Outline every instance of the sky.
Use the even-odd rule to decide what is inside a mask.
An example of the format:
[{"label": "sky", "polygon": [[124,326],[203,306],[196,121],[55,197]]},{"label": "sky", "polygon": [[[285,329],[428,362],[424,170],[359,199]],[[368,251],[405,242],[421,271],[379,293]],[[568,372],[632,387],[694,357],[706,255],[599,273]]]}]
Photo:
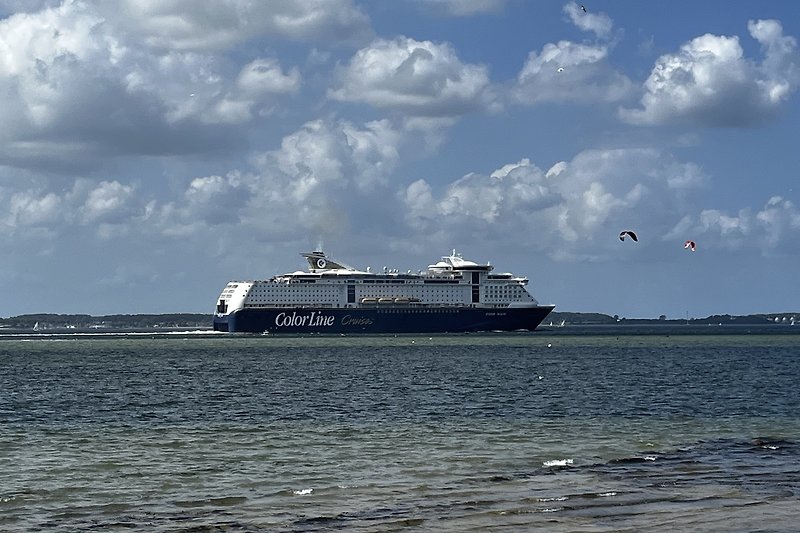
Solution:
[{"label": "sky", "polygon": [[[455,249],[466,258],[529,278],[532,295],[560,311],[605,313],[634,319],[800,311],[800,1],[596,0],[581,5],[572,1],[464,0],[359,1],[355,0],[0,0],[0,292],[0,317],[32,313],[209,313],[228,279],[262,279],[305,267],[300,253],[319,249],[355,267],[422,269]],[[623,229],[637,232],[638,242],[617,238]],[[696,252],[683,248],[686,239],[696,242]]]}]

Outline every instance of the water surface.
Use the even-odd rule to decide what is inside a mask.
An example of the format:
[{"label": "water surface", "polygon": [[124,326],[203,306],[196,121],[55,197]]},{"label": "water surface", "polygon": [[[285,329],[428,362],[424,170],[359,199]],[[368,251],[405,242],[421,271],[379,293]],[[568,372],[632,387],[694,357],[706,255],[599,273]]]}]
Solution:
[{"label": "water surface", "polygon": [[557,329],[506,335],[331,337],[234,337],[214,335],[0,336],[0,530],[31,531],[145,530],[154,531],[397,531],[403,529],[433,531],[535,530],[558,531],[794,531],[800,521],[800,337],[789,328],[688,330],[677,328]]}]

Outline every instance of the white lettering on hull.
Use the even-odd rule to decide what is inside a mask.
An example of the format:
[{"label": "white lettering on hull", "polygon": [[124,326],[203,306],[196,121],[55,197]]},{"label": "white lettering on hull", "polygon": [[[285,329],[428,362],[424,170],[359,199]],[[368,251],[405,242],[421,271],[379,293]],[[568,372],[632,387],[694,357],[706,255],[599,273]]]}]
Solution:
[{"label": "white lettering on hull", "polygon": [[[317,311],[312,311],[305,314],[294,311],[290,313],[282,312],[276,315],[275,320],[275,326],[279,328],[290,327],[306,328],[325,327],[332,327],[335,323],[335,316],[321,313]],[[341,326],[368,326],[374,323],[373,318],[352,316],[348,314],[341,318]]]},{"label": "white lettering on hull", "polygon": [[312,310],[309,314],[298,314],[296,311],[289,314],[282,312],[275,316],[275,325],[278,327],[330,327],[334,325],[335,316],[329,315],[325,315]]},{"label": "white lettering on hull", "polygon": [[345,315],[342,319],[342,325],[369,325],[373,324],[374,320],[369,318],[363,317],[353,317],[349,315]]}]

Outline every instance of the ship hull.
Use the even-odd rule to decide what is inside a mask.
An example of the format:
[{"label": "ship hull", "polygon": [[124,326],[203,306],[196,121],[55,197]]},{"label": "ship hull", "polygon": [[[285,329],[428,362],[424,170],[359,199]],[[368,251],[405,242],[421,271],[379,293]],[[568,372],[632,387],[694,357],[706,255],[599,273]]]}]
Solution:
[{"label": "ship hull", "polygon": [[460,333],[465,332],[534,330],[555,306],[539,306],[506,308],[502,309],[470,308],[405,308],[401,307],[379,308],[247,308],[234,311],[227,315],[214,315],[213,328],[217,331],[251,333],[282,333],[369,334],[402,333]]}]

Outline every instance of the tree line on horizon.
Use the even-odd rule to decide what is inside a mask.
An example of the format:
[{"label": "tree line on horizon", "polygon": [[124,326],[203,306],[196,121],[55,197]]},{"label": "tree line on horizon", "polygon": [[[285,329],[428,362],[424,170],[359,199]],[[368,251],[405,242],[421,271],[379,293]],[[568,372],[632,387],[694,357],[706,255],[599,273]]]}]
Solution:
[{"label": "tree line on horizon", "polygon": [[[26,314],[0,319],[0,327],[27,329],[35,327],[38,323],[41,327],[56,328],[94,328],[99,327],[118,328],[191,327],[211,327],[213,315],[202,313],[131,314],[99,315],[38,313],[40,314]],[[794,323],[796,318],[800,323],[800,313],[780,313],[741,315],[712,315],[704,318],[668,319],[663,314],[658,318],[628,318],[600,313],[570,312],[554,312],[549,313],[543,325],[563,323],[573,325],[651,324],[655,323],[670,324],[744,324]]]},{"label": "tree line on horizon", "polygon": [[86,314],[63,314],[41,313],[39,314],[27,314],[6,318],[0,318],[0,325],[12,328],[32,328],[38,323],[41,327],[60,328],[88,328],[97,327],[120,328],[184,327],[210,327],[212,323],[212,315],[195,313],[141,314],[120,314],[95,316]]}]

